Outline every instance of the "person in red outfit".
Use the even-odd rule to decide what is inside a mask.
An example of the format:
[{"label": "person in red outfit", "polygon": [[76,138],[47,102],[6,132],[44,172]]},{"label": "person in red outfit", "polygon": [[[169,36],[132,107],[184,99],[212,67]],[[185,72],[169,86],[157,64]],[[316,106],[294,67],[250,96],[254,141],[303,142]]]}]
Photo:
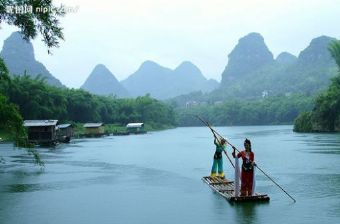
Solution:
[{"label": "person in red outfit", "polygon": [[252,152],[250,139],[249,141],[247,138],[244,142],[244,144],[245,150],[239,152],[236,156],[235,152],[236,148],[234,146],[233,148],[234,150],[232,154],[234,158],[237,156],[237,158],[242,158],[243,163],[242,161],[241,181],[241,196],[251,196],[253,191],[254,171],[254,165],[255,167],[254,158],[254,153]]}]

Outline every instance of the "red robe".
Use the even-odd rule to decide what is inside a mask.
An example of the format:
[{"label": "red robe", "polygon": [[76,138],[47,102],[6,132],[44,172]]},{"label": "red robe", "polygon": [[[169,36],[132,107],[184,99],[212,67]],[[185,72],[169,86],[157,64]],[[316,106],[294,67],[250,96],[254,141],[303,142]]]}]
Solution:
[{"label": "red robe", "polygon": [[249,157],[247,159],[246,151],[244,150],[237,154],[238,159],[239,158],[242,158],[243,161],[241,175],[241,196],[245,195],[249,195],[250,196],[252,192],[253,184],[254,172],[254,168],[253,168],[250,170],[246,170],[245,167],[248,164],[254,161],[254,153],[252,152],[249,153]]}]

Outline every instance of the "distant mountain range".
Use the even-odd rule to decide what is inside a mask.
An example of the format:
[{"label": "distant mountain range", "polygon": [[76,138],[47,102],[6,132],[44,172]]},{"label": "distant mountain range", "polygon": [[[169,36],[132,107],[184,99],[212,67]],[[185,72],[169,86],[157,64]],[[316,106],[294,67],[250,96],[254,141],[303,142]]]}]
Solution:
[{"label": "distant mountain range", "polygon": [[170,102],[182,107],[193,102],[196,104],[203,103],[216,103],[233,98],[244,99],[258,99],[270,96],[298,94],[303,94],[312,96],[324,90],[329,84],[332,77],[336,76],[337,72],[337,66],[328,49],[329,44],[336,38],[325,36],[321,36],[313,39],[307,47],[301,51],[298,57],[287,52],[283,52],[274,59],[273,55],[265,44],[264,39],[259,33],[251,33],[242,37],[228,56],[229,60],[222,75],[221,83],[219,87],[211,92],[206,94],[195,92],[173,98]]},{"label": "distant mountain range", "polygon": [[151,61],[145,61],[139,68],[139,69],[127,78],[119,83],[112,73],[103,65],[97,65],[84,83],[81,88],[97,95],[116,95],[120,97],[135,97],[149,94],[153,97],[159,99],[166,99],[180,95],[189,93],[193,91],[198,91],[209,92],[218,87],[218,82],[214,80],[207,80],[198,68],[190,62],[184,62],[175,69],[173,70],[169,69]]},{"label": "distant mountain range", "polygon": [[337,68],[334,60],[331,56],[328,47],[330,43],[334,38],[323,36],[313,39],[307,48],[302,51],[298,57],[286,52],[282,53],[274,60],[273,56],[266,45],[262,36],[257,33],[251,33],[240,39],[238,43],[230,54],[228,64],[222,74],[222,79],[220,88],[211,94],[218,94],[224,98],[232,97],[245,98],[257,98],[266,95],[271,95],[301,93],[311,95],[316,93],[326,88],[330,82],[330,78],[336,76]]},{"label": "distant mountain range", "polygon": [[[126,97],[130,96],[134,97],[149,94],[153,97],[160,99],[164,99],[169,98],[194,91],[199,91],[208,92],[218,87],[219,83],[214,80],[207,80],[199,69],[190,62],[184,62],[174,70],[163,67],[154,62],[146,61],[141,65],[139,69],[125,80],[120,83],[116,78],[104,65],[97,65],[93,70],[81,88],[94,94],[101,95],[115,95],[119,97]],[[0,54],[9,70],[12,75],[21,75],[26,74],[34,78],[39,75],[46,80],[48,84],[59,87],[63,87],[62,83],[49,72],[44,65],[35,59],[33,46],[30,41],[24,40],[19,32],[14,32],[4,42],[3,48]]]},{"label": "distant mountain range", "polygon": [[100,64],[98,64],[93,70],[85,82],[81,87],[83,89],[91,93],[99,95],[111,95],[121,97],[128,97],[129,95],[128,91],[123,87],[115,77],[104,65]]},{"label": "distant mountain range", "polygon": [[[115,77],[104,65],[97,65],[91,73],[81,88],[98,95],[115,95],[121,97],[134,97],[148,94],[158,99],[166,99],[183,96],[181,102],[190,100],[207,101],[211,102],[233,98],[258,98],[283,94],[287,95],[297,93],[313,95],[327,87],[331,78],[336,75],[337,67],[328,50],[329,43],[335,38],[324,36],[315,38],[310,43],[297,57],[287,52],[283,52],[275,58],[265,43],[264,38],[258,33],[251,33],[242,37],[228,56],[228,63],[223,72],[220,85],[216,80],[207,80],[199,69],[192,63],[188,61],[181,63],[176,69],[170,69],[151,61],[145,61],[138,69],[126,79],[120,82]],[[49,84],[60,87],[64,86],[40,62],[36,61],[32,44],[22,39],[20,33],[13,33],[4,43],[0,56],[3,58],[11,74],[16,75],[21,75],[25,73],[35,78],[39,73]]]},{"label": "distant mountain range", "polygon": [[62,83],[49,72],[44,65],[35,59],[33,45],[28,41],[24,40],[19,32],[13,32],[4,42],[2,50],[0,56],[3,58],[6,65],[9,70],[10,74],[15,75],[21,75],[26,74],[33,77],[37,77],[39,75],[46,80],[48,84],[59,87],[63,87]]},{"label": "distant mountain range", "polygon": [[145,61],[139,68],[137,71],[121,82],[125,88],[129,91],[132,96],[138,96],[148,94],[158,99],[165,99],[199,90],[205,92],[209,92],[218,87],[218,82],[214,80],[207,80],[199,69],[192,63],[187,61],[182,63],[174,70],[169,69],[151,61]]}]

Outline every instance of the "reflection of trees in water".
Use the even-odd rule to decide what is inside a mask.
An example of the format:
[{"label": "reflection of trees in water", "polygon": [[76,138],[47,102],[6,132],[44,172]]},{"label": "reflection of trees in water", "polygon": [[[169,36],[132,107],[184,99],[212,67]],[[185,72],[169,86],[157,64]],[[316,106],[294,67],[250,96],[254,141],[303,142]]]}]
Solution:
[{"label": "reflection of trees in water", "polygon": [[228,202],[222,197],[217,193],[213,191],[211,195],[213,204],[212,211],[213,209],[212,213],[213,213],[224,216],[225,215],[230,215],[227,213],[228,214],[224,214],[227,212],[228,208],[228,206],[226,206]]},{"label": "reflection of trees in water", "polygon": [[[254,224],[261,223],[261,218],[259,217],[263,217],[263,208],[269,206],[269,202],[242,202],[240,203],[235,203],[231,204],[231,208],[234,212],[234,215],[233,219],[236,220],[236,223]],[[258,213],[260,206],[262,211],[261,214]]]},{"label": "reflection of trees in water", "polygon": [[257,212],[258,208],[261,207],[267,206],[270,204],[267,202],[244,202],[235,204],[237,203],[232,204],[232,208],[235,212],[235,220],[237,220],[237,224],[238,223],[252,224],[261,223],[261,220],[259,220],[259,215]]},{"label": "reflection of trees in water", "polygon": [[[261,223],[260,217],[263,217],[263,212],[261,212],[262,214],[258,214],[257,212],[259,208],[263,211],[263,208],[269,206],[269,202],[248,202],[234,203],[230,203],[219,195],[215,193],[211,194],[213,198],[213,202],[212,213],[216,215],[217,218],[222,216],[226,218],[224,218],[225,223],[250,224],[256,224]],[[217,221],[221,222],[223,220],[213,220],[212,218],[211,222]]]},{"label": "reflection of trees in water", "polygon": [[240,204],[236,204],[232,207],[235,209],[236,215],[236,220],[238,220],[238,223],[248,223],[246,224],[258,223],[258,221],[256,213],[256,204],[252,203],[242,203]]}]

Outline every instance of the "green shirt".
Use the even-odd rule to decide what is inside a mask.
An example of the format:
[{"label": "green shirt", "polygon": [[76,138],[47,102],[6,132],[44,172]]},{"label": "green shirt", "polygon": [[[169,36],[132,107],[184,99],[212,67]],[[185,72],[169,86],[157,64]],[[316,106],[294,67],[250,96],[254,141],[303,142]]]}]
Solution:
[{"label": "green shirt", "polygon": [[216,147],[216,152],[222,153],[225,149],[226,148],[225,144],[223,145],[221,145],[215,138],[214,143]]}]

